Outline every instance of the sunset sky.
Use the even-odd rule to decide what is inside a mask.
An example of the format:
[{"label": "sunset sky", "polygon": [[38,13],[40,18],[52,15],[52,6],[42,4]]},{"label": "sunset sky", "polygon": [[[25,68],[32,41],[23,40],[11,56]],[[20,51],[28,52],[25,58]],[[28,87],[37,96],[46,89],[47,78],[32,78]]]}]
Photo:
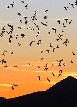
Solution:
[{"label": "sunset sky", "polygon": [[[0,95],[1,97],[10,98],[38,91],[42,91],[47,89],[55,84],[59,81],[70,75],[76,77],[77,79],[77,45],[76,47],[77,39],[77,6],[75,5],[75,0],[28,0],[24,0],[24,3],[21,2],[21,0],[1,0],[0,5],[0,62]],[[9,28],[8,24],[13,25],[14,30],[13,30],[12,34],[11,34],[6,33],[10,31],[10,26]],[[13,90],[12,91],[12,87],[13,83],[19,85]],[[5,31],[2,37],[1,36],[2,29],[4,27]],[[25,18],[23,17],[27,17],[28,22],[26,26],[25,22]],[[65,44],[62,44],[67,40],[66,39],[68,39],[69,43],[67,43],[67,47]],[[58,67],[59,63],[58,61],[63,59],[63,60],[60,67],[59,65]],[[11,38],[11,43],[9,43],[9,39],[10,35],[14,38]],[[63,35],[60,40],[57,41],[56,39],[59,39],[59,35]],[[44,70],[46,65],[47,63],[48,71]],[[63,71],[60,77],[59,75],[59,71],[61,70]],[[37,20],[32,21],[32,20],[33,15]],[[7,62],[2,64],[2,62],[3,58]],[[41,40],[41,44],[39,45],[37,44],[39,40]],[[34,23],[39,26],[39,31],[38,29],[34,24]],[[21,33],[25,35],[23,39],[21,36]],[[47,78],[49,78],[51,82],[47,82]],[[64,9],[65,6],[68,6],[67,10]],[[52,28],[54,27],[56,29],[56,33]],[[32,42],[30,41],[34,41],[31,46],[29,44]],[[14,2],[14,6],[13,8],[11,4]],[[44,16],[47,16],[47,19],[44,19]],[[67,27],[63,27],[63,22],[64,24]],[[18,13],[22,13],[19,17]],[[60,24],[56,21],[60,20]],[[68,18],[67,22],[63,19],[67,19]],[[47,26],[46,26],[41,23],[47,24]],[[54,77],[52,74],[53,72],[55,75]],[[39,81],[38,76],[40,76],[40,80]],[[53,48],[55,48],[54,52],[53,53]],[[74,4],[73,8],[71,4]],[[27,4],[27,10],[25,7]],[[39,33],[38,37],[37,35],[38,31]],[[50,46],[50,42],[52,46],[51,48]],[[59,48],[56,48],[58,44]],[[42,61],[41,58],[45,58]],[[50,50],[48,54],[48,51],[45,50]],[[49,35],[48,31],[49,32],[51,33]],[[21,27],[21,29],[19,28],[17,27]],[[8,52],[4,52],[4,50],[6,51]],[[9,8],[6,7],[10,6],[9,7]],[[22,20],[22,22],[19,21]],[[19,42],[20,46],[18,44]],[[13,53],[13,54],[10,53],[14,52]],[[72,54],[75,53],[75,55]],[[7,66],[7,67],[4,66],[8,65]],[[48,10],[47,12],[45,11]],[[42,53],[40,52],[43,51]],[[37,67],[39,66],[40,68]]]}]

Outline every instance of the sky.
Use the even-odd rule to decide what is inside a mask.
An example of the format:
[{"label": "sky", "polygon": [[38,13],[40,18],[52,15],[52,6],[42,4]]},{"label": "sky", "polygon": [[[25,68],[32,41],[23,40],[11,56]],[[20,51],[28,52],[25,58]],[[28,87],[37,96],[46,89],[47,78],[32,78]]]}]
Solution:
[{"label": "sky", "polygon": [[[27,94],[38,91],[42,91],[46,90],[50,87],[51,87],[58,82],[62,80],[68,76],[73,76],[77,78],[77,71],[76,73],[77,67],[76,69],[77,63],[77,49],[76,45],[77,37],[77,29],[76,31],[77,26],[76,21],[77,23],[77,6],[75,5],[75,0],[28,0],[24,0],[24,3],[21,2],[21,0],[2,0],[0,3],[0,96],[3,97],[8,98],[12,98],[26,94]],[[8,25],[13,25],[13,32],[8,34],[9,30],[10,32],[10,28]],[[2,37],[1,36],[2,29],[4,27],[5,31]],[[26,25],[24,17],[28,17],[27,18],[28,23]],[[13,91],[12,87],[14,83],[18,85],[19,86],[15,86]],[[11,44],[9,41],[9,37],[12,36],[11,40]],[[66,38],[69,42],[65,45]],[[59,71],[62,70],[62,72],[60,76],[59,75]],[[59,65],[59,61],[62,60],[60,64],[62,65],[60,67]],[[10,3],[11,5],[14,1],[14,7],[11,6]],[[56,34],[55,32],[52,28],[56,28]],[[39,26],[39,30],[38,29],[35,25],[35,24]],[[26,35],[23,37],[21,37],[21,33],[22,34]],[[63,8],[67,6],[67,11]],[[35,41],[30,46],[31,41]],[[2,63],[3,58],[6,63]],[[32,21],[33,16],[35,17],[34,21]],[[43,16],[47,16],[46,20]],[[60,24],[56,21],[60,20]],[[46,72],[46,64],[48,69]],[[22,14],[19,17],[18,13]],[[63,19],[67,19],[68,18],[67,22]],[[61,38],[58,37],[62,34]],[[46,79],[49,78],[50,82]],[[74,4],[73,8],[71,4]],[[27,10],[25,7],[27,4]],[[65,26],[64,28],[63,26],[63,22]],[[50,42],[52,46],[51,48],[50,46]],[[59,48],[56,48],[58,44]],[[38,77],[38,76],[40,76],[40,81]],[[48,54],[48,51],[45,50],[50,50]],[[37,37],[38,31],[39,35]],[[54,49],[55,47],[54,52],[53,51],[53,47]],[[55,76],[52,75],[53,72]],[[46,26],[44,25],[42,24],[46,24]],[[19,28],[17,27],[21,27],[21,29]],[[36,43],[40,43],[39,45]],[[41,42],[38,41],[41,40]],[[47,12],[45,11],[48,10]],[[22,22],[19,21],[21,20]],[[56,40],[59,39],[58,41]],[[43,58],[42,60],[40,59]]]}]

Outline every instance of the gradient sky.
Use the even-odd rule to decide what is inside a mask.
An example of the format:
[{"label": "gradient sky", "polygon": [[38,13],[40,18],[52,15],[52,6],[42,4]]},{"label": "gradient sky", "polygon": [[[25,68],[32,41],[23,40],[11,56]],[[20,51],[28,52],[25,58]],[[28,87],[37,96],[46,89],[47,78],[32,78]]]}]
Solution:
[{"label": "gradient sky", "polygon": [[[7,64],[1,64],[0,62],[0,96],[2,96],[8,98],[14,97],[30,93],[36,91],[45,90],[52,86],[59,81],[66,77],[70,75],[76,77],[77,77],[77,71],[76,73],[77,68],[77,49],[76,45],[77,39],[77,23],[76,25],[77,19],[77,6],[74,5],[74,9],[69,3],[70,2],[71,4],[75,2],[75,0],[28,0],[24,0],[26,4],[21,3],[21,0],[2,0],[0,3],[0,34],[4,25],[7,32],[8,31],[10,30],[8,26],[7,25],[8,23],[14,26],[14,30],[12,34],[13,38],[12,37],[12,42],[13,43],[9,44],[9,35],[5,32],[3,36],[4,37],[0,37],[0,60],[5,59],[7,62],[8,67],[3,67]],[[34,24],[31,22],[31,18],[34,14],[35,10],[37,13],[36,19],[37,18],[38,20],[34,22],[39,26],[40,30],[40,34],[37,38],[36,35],[38,31]],[[54,51],[53,53],[52,48],[49,47],[50,42],[54,48],[55,47],[59,44],[60,49],[55,49],[55,53]],[[57,37],[58,34],[63,34],[62,40],[58,41],[56,41]],[[24,16],[28,16],[28,23],[29,24],[25,25],[24,20]],[[57,60],[60,60],[63,59],[62,66],[58,67],[58,63]],[[69,40],[68,46],[66,46],[62,43],[67,39]],[[12,85],[13,84],[18,84],[14,91],[11,89]],[[48,71],[44,71],[44,65],[45,67],[46,63],[48,63]],[[62,76],[58,77],[60,68],[61,69],[63,70]],[[40,22],[46,23],[44,22],[48,22],[47,25],[49,26],[43,26]],[[41,46],[37,45],[38,40],[40,40],[41,38]],[[35,41],[30,48],[29,44],[31,41]],[[14,8],[13,8],[9,5],[13,2],[15,2],[14,4]],[[52,29],[54,26],[57,30],[56,34]],[[57,21],[58,19],[62,20],[60,26]],[[68,10],[64,10],[64,6],[69,6]],[[25,38],[21,38],[21,33],[25,34]],[[2,54],[5,51],[3,50],[7,50],[7,54],[6,52],[4,57]],[[25,9],[24,5],[28,4],[28,9]],[[68,22],[66,24],[64,18],[68,18]],[[61,25],[65,22],[66,27],[65,28]],[[39,81],[37,76],[39,75],[42,79]],[[50,82],[46,81],[48,77],[52,81]],[[19,35],[17,40],[14,35]],[[50,53],[45,52],[49,48],[50,52]],[[22,16],[18,16],[18,12],[20,12]],[[49,16],[48,17],[47,19],[42,18],[45,16]],[[18,26],[21,26],[22,30],[18,29]],[[21,46],[18,46],[18,42],[21,43]],[[52,76],[52,71],[55,75],[55,77]],[[76,55],[72,55],[72,50]],[[33,27],[34,31],[29,30]],[[72,23],[70,25],[69,23],[72,19]],[[14,52],[14,55],[11,55],[11,52]],[[19,22],[20,18],[22,21],[22,23]],[[9,10],[6,6],[10,6]],[[44,10],[48,10],[47,14]],[[49,36],[48,32],[52,32]],[[43,56],[44,60],[40,60]],[[42,67],[39,70],[38,66]],[[41,53],[41,50],[43,50],[43,53]],[[70,63],[72,59],[73,63]],[[64,62],[66,66],[63,66]],[[15,68],[16,64],[18,67]],[[28,62],[29,63],[31,64],[29,66]],[[30,29],[26,28],[30,27]],[[64,30],[64,32],[61,31]],[[51,65],[53,64],[54,66]]]}]

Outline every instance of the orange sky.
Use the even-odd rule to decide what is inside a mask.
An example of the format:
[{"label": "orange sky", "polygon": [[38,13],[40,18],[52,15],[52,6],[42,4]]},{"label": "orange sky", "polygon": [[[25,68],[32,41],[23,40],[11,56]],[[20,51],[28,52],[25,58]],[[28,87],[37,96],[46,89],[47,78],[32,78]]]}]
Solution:
[{"label": "orange sky", "polygon": [[[69,75],[76,77],[77,77],[77,73],[75,72],[68,72],[71,70],[67,68],[63,68],[66,69],[69,71],[65,72],[66,70],[63,72],[62,76],[58,77],[59,73],[58,74],[58,69],[57,65],[55,63],[55,67],[52,67],[50,64],[49,69],[53,69],[52,70],[44,71],[43,69],[43,65],[41,62],[42,68],[40,69],[39,70],[36,66],[38,65],[37,61],[36,63],[31,63],[34,65],[31,65],[31,66],[26,63],[28,62],[25,62],[25,64],[18,63],[18,68],[14,68],[14,67],[10,65],[8,68],[5,68],[1,66],[0,69],[0,82],[1,80],[0,89],[0,95],[4,97],[9,98],[19,96],[30,93],[38,91],[42,91],[47,89],[55,84],[61,80]],[[19,86],[15,87],[15,90],[13,90],[11,89],[12,85],[12,84],[16,84]],[[39,75],[41,78],[41,80],[39,81],[37,76]],[[48,77],[51,81],[52,82],[48,82],[47,79]],[[53,71],[55,75],[53,78],[52,73]],[[55,68],[57,67],[57,69]]]}]

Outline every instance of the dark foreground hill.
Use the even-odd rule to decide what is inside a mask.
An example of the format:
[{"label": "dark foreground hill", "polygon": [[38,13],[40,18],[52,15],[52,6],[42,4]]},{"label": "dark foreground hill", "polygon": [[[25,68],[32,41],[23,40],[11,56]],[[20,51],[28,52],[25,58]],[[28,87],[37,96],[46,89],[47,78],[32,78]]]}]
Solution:
[{"label": "dark foreground hill", "polygon": [[35,92],[31,94],[29,94],[15,98],[6,100],[2,98],[2,101],[0,97],[0,107],[77,107],[77,79],[74,78],[70,76],[68,77],[63,80],[59,82],[55,85],[47,90],[42,92]]}]

